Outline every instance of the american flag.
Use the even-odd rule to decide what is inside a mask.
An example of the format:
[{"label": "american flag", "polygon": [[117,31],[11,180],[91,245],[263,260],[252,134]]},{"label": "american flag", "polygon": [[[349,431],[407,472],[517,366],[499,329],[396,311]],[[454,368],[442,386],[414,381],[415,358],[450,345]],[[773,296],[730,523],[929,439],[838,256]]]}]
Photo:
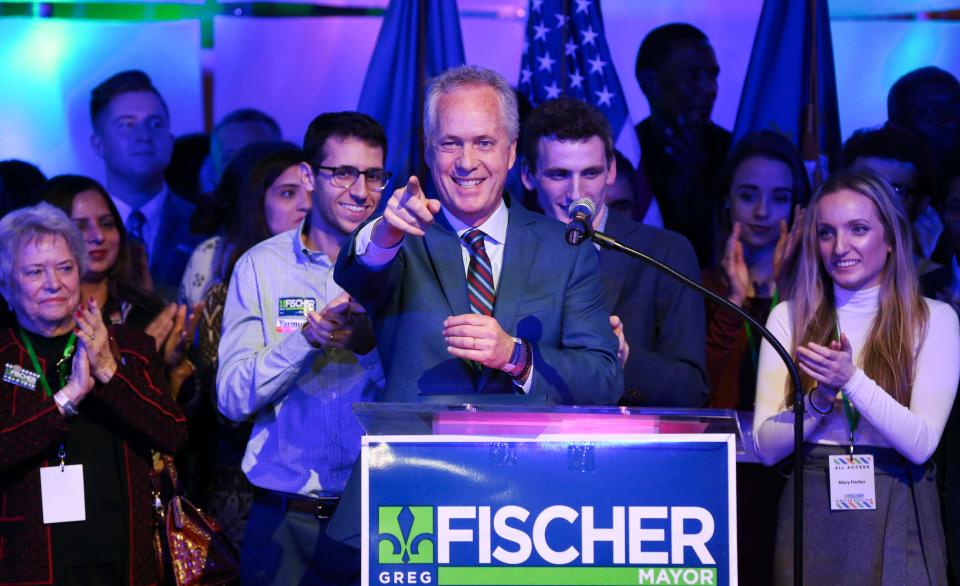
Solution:
[{"label": "american flag", "polygon": [[636,165],[640,157],[639,146],[622,89],[606,42],[599,0],[530,0],[519,82],[519,88],[530,100],[534,107],[547,100],[565,95],[583,100],[597,107],[609,120],[617,148]]}]

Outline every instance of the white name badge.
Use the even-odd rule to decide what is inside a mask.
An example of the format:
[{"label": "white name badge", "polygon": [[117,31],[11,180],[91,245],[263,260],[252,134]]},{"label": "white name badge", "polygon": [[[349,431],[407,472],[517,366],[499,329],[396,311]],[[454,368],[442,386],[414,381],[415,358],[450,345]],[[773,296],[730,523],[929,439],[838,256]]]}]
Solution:
[{"label": "white name badge", "polygon": [[85,521],[85,503],[82,465],[65,465],[62,470],[58,465],[40,468],[43,520],[44,524],[80,521]]},{"label": "white name badge", "polygon": [[830,500],[831,510],[875,510],[876,506],[874,463],[874,455],[866,454],[845,455],[829,456]]},{"label": "white name badge", "polygon": [[277,319],[276,326],[276,333],[287,334],[297,332],[301,330],[307,323],[307,317],[303,316],[304,317],[282,317]]}]

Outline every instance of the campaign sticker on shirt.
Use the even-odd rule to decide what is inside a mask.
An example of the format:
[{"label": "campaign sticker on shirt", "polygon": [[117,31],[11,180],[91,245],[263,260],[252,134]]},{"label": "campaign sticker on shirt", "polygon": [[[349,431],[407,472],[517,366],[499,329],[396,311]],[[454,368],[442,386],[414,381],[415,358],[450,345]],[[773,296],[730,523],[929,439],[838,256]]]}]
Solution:
[{"label": "campaign sticker on shirt", "polygon": [[18,365],[6,363],[3,377],[3,381],[32,391],[36,389],[36,386],[39,379],[39,375],[33,371],[25,369]]},{"label": "campaign sticker on shirt", "polygon": [[278,316],[276,327],[278,333],[285,334],[299,331],[307,322],[307,313],[316,310],[316,300],[312,298],[287,297],[279,299]]},{"label": "campaign sticker on shirt", "polygon": [[876,510],[875,482],[874,473],[874,456],[869,454],[854,454],[829,456],[829,466],[830,498],[831,510]]},{"label": "campaign sticker on shirt", "polygon": [[278,314],[280,317],[303,316],[312,311],[316,311],[316,301],[312,298],[289,297],[279,299],[279,307]]}]

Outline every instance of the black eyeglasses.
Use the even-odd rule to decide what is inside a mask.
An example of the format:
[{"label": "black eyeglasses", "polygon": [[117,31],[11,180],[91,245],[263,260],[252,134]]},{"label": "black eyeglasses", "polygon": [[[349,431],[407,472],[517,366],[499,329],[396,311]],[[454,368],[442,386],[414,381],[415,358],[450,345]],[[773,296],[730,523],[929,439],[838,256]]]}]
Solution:
[{"label": "black eyeglasses", "polygon": [[355,167],[347,165],[336,166],[338,167],[326,166],[316,166],[316,169],[320,169],[332,172],[331,180],[334,185],[341,188],[350,188],[356,183],[362,174],[365,179],[365,183],[367,188],[374,191],[381,192],[385,189],[391,175],[391,173],[383,169],[377,168],[373,168],[361,171]]}]

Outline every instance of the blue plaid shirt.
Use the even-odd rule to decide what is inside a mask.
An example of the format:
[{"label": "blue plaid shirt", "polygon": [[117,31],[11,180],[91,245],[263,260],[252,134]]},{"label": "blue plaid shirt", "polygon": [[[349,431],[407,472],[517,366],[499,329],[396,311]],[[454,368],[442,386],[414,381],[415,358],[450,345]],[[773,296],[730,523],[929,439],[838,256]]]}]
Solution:
[{"label": "blue plaid shirt", "polygon": [[316,349],[309,344],[296,325],[302,318],[294,308],[305,305],[318,311],[343,291],[333,280],[333,260],[321,252],[310,251],[302,243],[303,224],[299,229],[279,234],[253,247],[236,262],[225,305],[217,381],[218,409],[231,420],[240,421],[254,416],[254,426],[241,466],[253,485],[263,488],[312,496],[339,496],[354,462],[358,456],[362,431],[352,411],[353,403],[373,401],[377,387],[383,385],[383,376],[376,350],[363,357],[340,349]]}]

